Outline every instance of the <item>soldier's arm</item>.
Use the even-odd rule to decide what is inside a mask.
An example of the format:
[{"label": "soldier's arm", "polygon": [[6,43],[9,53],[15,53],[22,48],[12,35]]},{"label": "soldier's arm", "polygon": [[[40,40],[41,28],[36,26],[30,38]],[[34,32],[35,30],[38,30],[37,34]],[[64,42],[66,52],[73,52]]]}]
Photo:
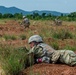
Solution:
[{"label": "soldier's arm", "polygon": [[40,47],[35,47],[34,51],[34,55],[37,57],[41,57],[45,54],[42,47],[38,46]]},{"label": "soldier's arm", "polygon": [[27,54],[27,55],[34,54],[34,47],[31,49],[30,49],[28,53]]},{"label": "soldier's arm", "polygon": [[42,47],[37,47],[34,52],[36,59],[34,60],[38,63],[43,63],[41,62],[48,63],[50,62],[50,58],[46,56],[46,51],[44,51]]}]

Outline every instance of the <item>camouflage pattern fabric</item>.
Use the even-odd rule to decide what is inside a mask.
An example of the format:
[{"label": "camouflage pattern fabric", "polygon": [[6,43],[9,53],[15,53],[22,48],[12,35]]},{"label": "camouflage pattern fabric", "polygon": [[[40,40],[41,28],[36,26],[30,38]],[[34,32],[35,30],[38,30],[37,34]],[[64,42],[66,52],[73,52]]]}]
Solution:
[{"label": "camouflage pattern fabric", "polygon": [[25,18],[22,23],[22,26],[23,24],[25,28],[28,27],[29,28],[30,23],[28,18]]},{"label": "camouflage pattern fabric", "polygon": [[29,54],[33,53],[34,55],[35,60],[40,59],[38,58],[42,58],[43,62],[47,62],[48,59],[50,63],[50,60],[49,59],[55,50],[51,47],[48,45],[44,43],[41,43],[39,44],[38,45],[33,47],[30,51]]},{"label": "camouflage pattern fabric", "polygon": [[63,63],[67,64],[71,66],[76,65],[76,55],[73,51],[69,50],[59,50],[55,51],[52,55],[52,59],[50,60],[54,63],[57,63],[55,62],[59,61]]},{"label": "camouflage pattern fabric", "polygon": [[22,21],[26,24],[30,24],[29,20],[30,19],[26,18]]},{"label": "camouflage pattern fabric", "polygon": [[[55,63],[59,61],[59,62],[64,63],[71,66],[76,65],[76,54],[71,50],[55,50],[50,46],[44,43],[42,43],[38,44],[38,45],[33,47],[29,52],[28,54],[33,56],[30,56],[35,59],[33,59],[35,64],[36,60],[41,59],[42,59],[43,62],[46,62],[51,63],[49,62]],[[50,60],[49,61],[49,59],[50,59]]]}]

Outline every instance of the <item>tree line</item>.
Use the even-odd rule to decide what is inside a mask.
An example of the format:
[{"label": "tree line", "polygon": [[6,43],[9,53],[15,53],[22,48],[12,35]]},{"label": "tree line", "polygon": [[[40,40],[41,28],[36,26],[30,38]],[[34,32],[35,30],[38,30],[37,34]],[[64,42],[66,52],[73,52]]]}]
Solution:
[{"label": "tree line", "polygon": [[[39,13],[33,12],[33,14],[26,15],[26,17],[32,20],[53,20],[58,17],[60,19],[66,21],[76,21],[76,12],[73,12],[67,15],[60,14],[62,15],[58,16],[52,15],[50,12],[49,14],[43,13],[40,15]],[[0,13],[0,19],[3,18],[11,18],[22,19],[23,15],[22,13],[14,13],[16,14],[6,13],[4,14]]]},{"label": "tree line", "polygon": [[16,14],[6,13],[4,14],[0,13],[0,18],[13,18],[22,19],[22,15],[23,17],[22,13],[14,13]]}]

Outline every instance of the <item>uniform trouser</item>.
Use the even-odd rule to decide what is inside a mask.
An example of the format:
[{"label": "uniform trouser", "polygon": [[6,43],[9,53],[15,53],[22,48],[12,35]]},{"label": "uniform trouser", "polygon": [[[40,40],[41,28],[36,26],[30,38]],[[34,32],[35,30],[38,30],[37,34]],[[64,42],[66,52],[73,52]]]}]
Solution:
[{"label": "uniform trouser", "polygon": [[54,63],[58,62],[59,60],[59,62],[67,64],[71,66],[76,65],[76,55],[73,51],[69,50],[59,50],[55,51],[52,55],[52,59],[50,60]]},{"label": "uniform trouser", "polygon": [[29,23],[25,23],[24,26],[26,29],[28,27],[29,28],[30,23],[28,22]]}]

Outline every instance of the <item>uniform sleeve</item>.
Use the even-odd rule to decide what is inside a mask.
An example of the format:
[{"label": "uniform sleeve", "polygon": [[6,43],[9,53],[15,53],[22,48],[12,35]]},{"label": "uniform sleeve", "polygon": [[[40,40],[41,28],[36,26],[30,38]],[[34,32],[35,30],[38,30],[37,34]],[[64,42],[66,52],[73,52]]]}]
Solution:
[{"label": "uniform sleeve", "polygon": [[35,53],[34,52],[35,47],[32,48],[32,50],[31,48],[27,54]]},{"label": "uniform sleeve", "polygon": [[38,46],[40,47],[36,47],[34,51],[34,53],[35,57],[39,58],[45,55],[45,52],[42,47]]}]

